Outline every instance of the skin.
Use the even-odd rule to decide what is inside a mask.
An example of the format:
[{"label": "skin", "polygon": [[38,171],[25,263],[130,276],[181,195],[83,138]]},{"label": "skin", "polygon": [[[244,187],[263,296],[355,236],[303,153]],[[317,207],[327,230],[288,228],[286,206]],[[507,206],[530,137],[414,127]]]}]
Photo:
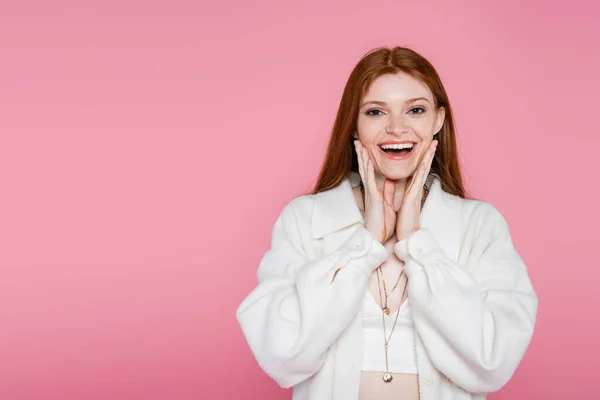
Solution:
[{"label": "skin", "polygon": [[[388,303],[391,318],[406,298],[402,296],[407,280],[406,275],[401,275],[405,264],[394,255],[393,248],[395,242],[408,237],[419,228],[420,207],[424,184],[429,173],[437,144],[434,137],[442,126],[445,114],[443,107],[436,109],[432,93],[424,83],[404,73],[383,75],[374,81],[361,103],[355,137],[355,144],[358,157],[359,171],[365,187],[365,200],[363,204],[359,188],[355,188],[355,198],[364,216],[366,229],[389,250],[390,258],[380,267],[389,294]],[[360,400],[370,400],[376,398],[380,400],[397,399],[400,393],[404,399],[415,400],[419,398],[418,380],[417,375],[405,374],[395,374],[392,383],[383,383],[381,379],[382,373],[362,371]],[[389,140],[407,140],[415,143],[413,154],[405,160],[392,160],[381,154],[378,144]],[[369,291],[378,305],[382,306],[380,299],[380,287],[374,271],[369,283]],[[394,291],[389,293],[397,280],[399,284]]]},{"label": "skin", "polygon": [[[419,228],[420,204],[424,183],[429,173],[437,144],[433,137],[441,129],[446,111],[442,108],[436,108],[432,92],[425,83],[403,72],[379,76],[369,88],[360,105],[355,144],[359,163],[359,172],[365,185],[365,226],[380,242],[385,243],[395,232],[397,241],[407,237]],[[382,154],[379,144],[389,140],[407,140],[415,143],[413,153],[409,158],[402,160],[391,160]]]}]

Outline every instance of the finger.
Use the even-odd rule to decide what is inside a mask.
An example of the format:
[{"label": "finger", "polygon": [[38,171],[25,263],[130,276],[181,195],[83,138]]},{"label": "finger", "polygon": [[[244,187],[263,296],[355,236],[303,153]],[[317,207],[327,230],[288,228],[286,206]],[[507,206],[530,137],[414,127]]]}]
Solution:
[{"label": "finger", "polygon": [[369,155],[368,151],[365,148],[365,156],[368,161],[370,174],[370,179],[371,189],[376,193],[382,190],[384,188],[380,188],[376,180],[376,177],[374,169],[374,162]]},{"label": "finger", "polygon": [[364,148],[361,146],[359,150],[361,162],[362,162],[363,174],[363,184],[366,188],[367,184],[367,170],[368,172],[367,165],[367,161],[364,156]]},{"label": "finger", "polygon": [[437,140],[433,140],[428,149],[422,158],[421,162],[420,162],[416,172],[415,171],[413,182],[414,186],[422,186],[425,182],[425,181],[430,169],[437,145]]},{"label": "finger", "polygon": [[366,153],[366,149],[363,149],[362,152],[364,162],[365,172],[365,181],[364,183],[366,188],[371,189],[371,184],[370,186],[371,181],[370,174],[370,160],[367,155]]},{"label": "finger", "polygon": [[369,198],[369,195],[371,190],[369,174],[369,163],[370,161],[365,148],[361,146],[361,156],[363,164],[363,174],[364,172],[363,181],[363,185],[365,192],[365,198]]},{"label": "finger", "polygon": [[373,194],[377,193],[378,187],[375,181],[374,167],[372,161],[369,157],[365,149],[365,156],[367,159],[368,173],[367,171],[368,177],[368,183]]},{"label": "finger", "polygon": [[[424,163],[420,163],[416,171],[411,177],[411,181],[409,186],[404,197],[408,201],[413,201],[416,199],[420,198],[421,194],[424,167]],[[423,157],[427,159],[427,154]]]},{"label": "finger", "polygon": [[423,154],[419,163],[418,170],[418,171],[426,168],[426,165],[431,162],[430,158],[432,154],[432,151],[435,151],[435,148],[437,144],[437,141],[432,141],[429,146],[425,153]]},{"label": "finger", "polygon": [[430,170],[437,145],[437,140],[431,143],[427,151],[424,155],[421,161],[417,170],[413,176],[413,179],[411,183],[411,186],[408,190],[408,197],[412,200],[420,199],[422,197],[423,187],[425,184]]},{"label": "finger", "polygon": [[383,188],[385,202],[393,206],[394,188],[395,186],[394,181],[390,180],[391,179],[386,179],[384,183],[384,190]]},{"label": "finger", "polygon": [[354,142],[357,156],[359,171],[359,173],[364,184],[365,179],[364,168],[363,163],[361,150],[360,146],[360,142],[356,139]]},{"label": "finger", "polygon": [[427,163],[429,157],[428,153],[424,158],[423,162],[420,166],[414,178],[413,182],[413,186],[411,190],[412,199],[415,200],[421,198],[422,194],[422,189],[425,182],[426,177],[426,173]]},{"label": "finger", "polygon": [[418,184],[419,179],[418,174],[419,174],[419,170],[417,170],[410,178],[410,183],[409,183],[404,195],[403,202],[408,202],[412,201],[418,197]]},{"label": "finger", "polygon": [[435,155],[435,154],[437,147],[438,142],[439,141],[435,140],[430,144],[430,146],[428,150],[428,155],[426,164],[429,165],[431,165],[431,163]]},{"label": "finger", "polygon": [[362,162],[359,145],[357,141],[355,141],[355,149],[357,157],[359,173],[361,175],[361,179],[363,176],[363,167]]},{"label": "finger", "polygon": [[433,158],[434,160],[435,153],[437,146],[437,141],[433,141],[430,146],[424,159],[422,163],[423,164],[421,170],[421,176],[419,177],[420,181],[420,186],[423,186],[426,182],[428,176],[431,169]]},{"label": "finger", "polygon": [[415,174],[411,175],[408,179],[405,190],[405,193],[409,194],[412,189],[415,178],[416,171]]},{"label": "finger", "polygon": [[[431,148],[429,158],[425,168],[424,179],[426,182],[427,176],[428,176],[432,166],[433,159],[434,159],[437,147],[437,141],[434,141],[434,143]],[[426,183],[424,182],[423,182],[424,185]]]}]

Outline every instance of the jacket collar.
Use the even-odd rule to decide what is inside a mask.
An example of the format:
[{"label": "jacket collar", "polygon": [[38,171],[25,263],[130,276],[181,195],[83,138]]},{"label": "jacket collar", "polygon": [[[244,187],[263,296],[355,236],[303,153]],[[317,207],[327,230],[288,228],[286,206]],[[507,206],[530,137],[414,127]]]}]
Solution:
[{"label": "jacket collar", "polygon": [[[331,233],[350,226],[359,222],[363,224],[364,220],[356,203],[352,189],[360,183],[360,175],[356,172],[351,172],[337,187],[316,194],[313,214],[311,222],[311,236],[316,239],[321,238]],[[457,259],[460,240],[460,210],[453,207],[457,197],[443,191],[440,180],[436,175],[431,174],[426,182],[430,192],[421,212],[420,227],[430,229],[440,245],[453,259]]]},{"label": "jacket collar", "polygon": [[342,229],[358,222],[364,222],[362,215],[356,203],[352,189],[360,184],[361,179],[359,174],[355,172],[351,172],[337,187],[316,194],[315,197],[314,209],[311,224],[311,236],[316,239],[321,238],[331,233]]}]

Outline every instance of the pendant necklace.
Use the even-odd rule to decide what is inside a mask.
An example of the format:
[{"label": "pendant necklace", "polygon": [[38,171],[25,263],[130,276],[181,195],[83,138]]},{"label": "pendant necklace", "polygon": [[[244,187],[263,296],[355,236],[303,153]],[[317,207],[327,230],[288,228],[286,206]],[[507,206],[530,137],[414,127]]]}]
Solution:
[{"label": "pendant necklace", "polygon": [[[377,269],[378,289],[382,315],[382,321],[384,337],[385,367],[385,372],[382,377],[383,381],[386,383],[392,382],[393,378],[392,374],[389,372],[388,359],[388,346],[399,317],[400,309],[406,295],[408,284],[408,280],[406,280],[400,301],[400,305],[397,311],[392,328],[388,338],[385,320],[385,316],[390,314],[390,310],[388,306],[388,297],[397,287],[402,277],[405,273],[405,269],[403,268],[391,291],[388,294],[381,266],[381,264]],[[428,187],[425,184],[423,188],[424,189],[421,204],[421,210],[429,193]],[[365,207],[365,192],[363,183],[361,180],[359,184],[363,202],[363,210]],[[382,295],[382,281],[384,294]]]}]

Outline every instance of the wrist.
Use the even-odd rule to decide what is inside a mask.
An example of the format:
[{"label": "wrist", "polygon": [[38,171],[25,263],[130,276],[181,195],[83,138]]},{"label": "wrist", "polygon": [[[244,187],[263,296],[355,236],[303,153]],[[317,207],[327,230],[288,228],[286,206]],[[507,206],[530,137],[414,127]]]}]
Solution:
[{"label": "wrist", "polygon": [[416,229],[400,231],[397,232],[396,235],[397,242],[399,242],[410,237],[413,233],[419,230],[419,227],[416,228]]}]

